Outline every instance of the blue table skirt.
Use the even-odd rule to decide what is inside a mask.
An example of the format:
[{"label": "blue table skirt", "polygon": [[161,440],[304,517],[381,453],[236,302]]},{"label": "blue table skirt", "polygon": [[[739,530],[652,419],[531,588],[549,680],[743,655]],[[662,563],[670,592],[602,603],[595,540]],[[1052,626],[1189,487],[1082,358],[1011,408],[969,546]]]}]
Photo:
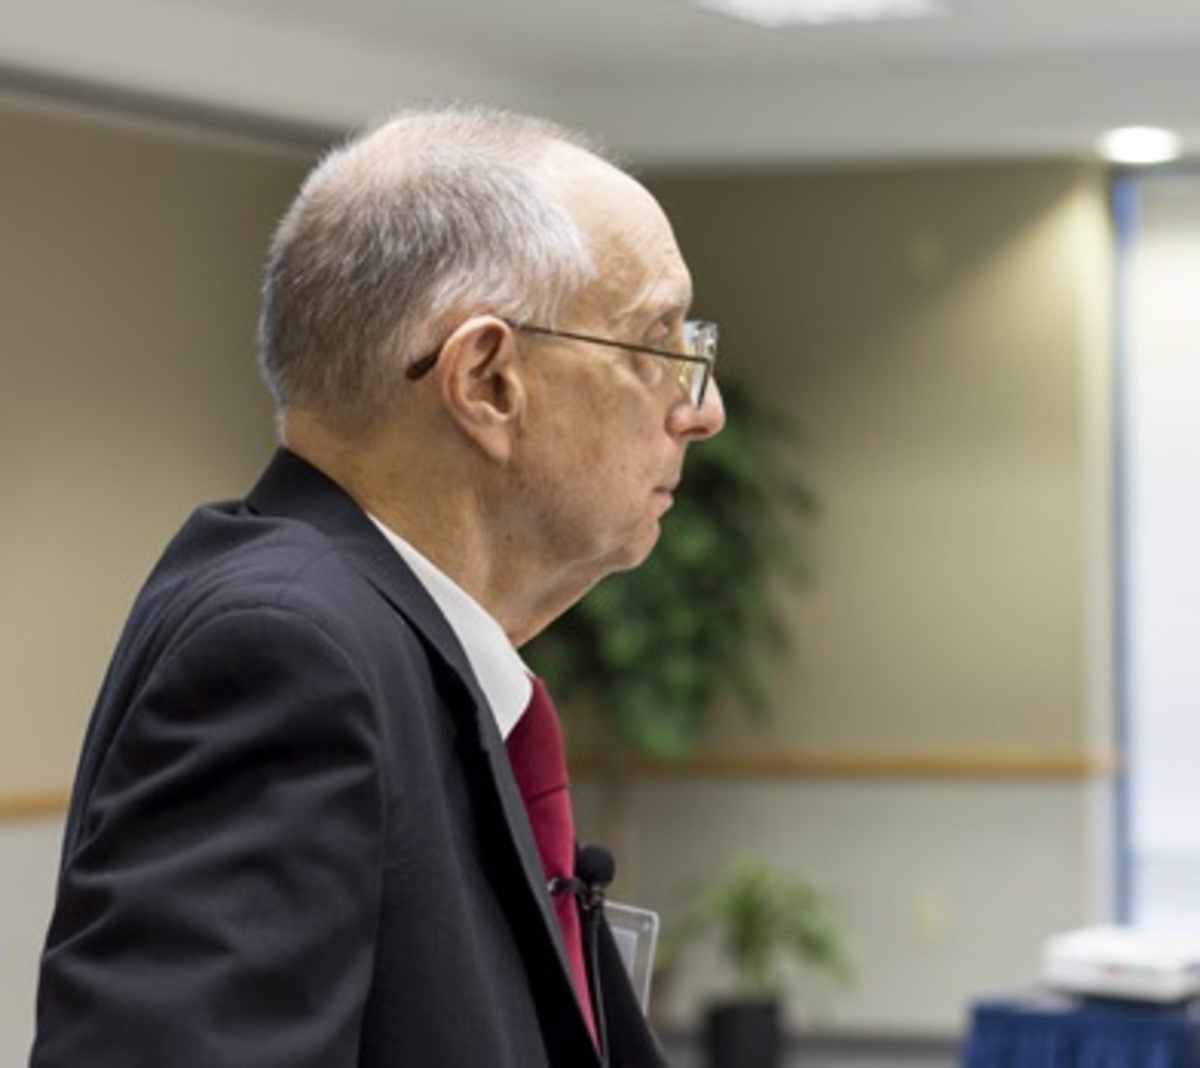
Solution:
[{"label": "blue table skirt", "polygon": [[962,1064],[963,1068],[1200,1068],[1200,1015],[1194,1002],[1160,1005],[1103,999],[1085,999],[1042,994],[1019,997],[981,999],[973,1004]]}]

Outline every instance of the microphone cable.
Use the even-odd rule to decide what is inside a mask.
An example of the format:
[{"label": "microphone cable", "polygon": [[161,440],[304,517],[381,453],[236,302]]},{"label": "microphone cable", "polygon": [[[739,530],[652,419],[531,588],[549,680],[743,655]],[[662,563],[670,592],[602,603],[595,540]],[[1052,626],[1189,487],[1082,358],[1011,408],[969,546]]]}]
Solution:
[{"label": "microphone cable", "polygon": [[608,1067],[607,1027],[599,961],[598,935],[607,889],[615,875],[615,860],[612,853],[605,847],[593,844],[583,847],[577,852],[573,890],[579,903],[591,987],[592,1007],[597,1033],[597,1043],[602,1065]]}]

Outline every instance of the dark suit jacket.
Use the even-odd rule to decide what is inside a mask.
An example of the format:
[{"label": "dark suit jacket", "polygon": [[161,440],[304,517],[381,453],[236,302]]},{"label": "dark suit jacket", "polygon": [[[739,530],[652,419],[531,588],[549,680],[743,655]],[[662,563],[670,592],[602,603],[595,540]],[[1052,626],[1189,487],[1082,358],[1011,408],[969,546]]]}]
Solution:
[{"label": "dark suit jacket", "polygon": [[[131,612],[89,727],[67,825],[58,897],[41,966],[35,1068],[335,1068],[361,1066],[444,1068],[592,1068],[600,1063],[576,999],[524,809],[493,717],[451,629],[416,579],[367,518],[339,488],[297,457],[281,450],[246,501],[199,509],[169,547]],[[613,1066],[659,1068],[666,1063],[635,1005],[610,941],[601,939]]]}]

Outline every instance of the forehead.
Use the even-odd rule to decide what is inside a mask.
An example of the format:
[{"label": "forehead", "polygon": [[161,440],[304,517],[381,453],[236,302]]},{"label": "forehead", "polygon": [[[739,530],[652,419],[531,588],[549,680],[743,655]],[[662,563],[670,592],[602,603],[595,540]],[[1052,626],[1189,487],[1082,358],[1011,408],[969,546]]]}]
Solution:
[{"label": "forehead", "polygon": [[573,150],[577,154],[562,161],[559,175],[564,203],[584,233],[599,274],[591,300],[604,302],[604,314],[612,319],[647,312],[682,314],[691,302],[692,282],[667,216],[652,195],[631,177],[591,155]]}]

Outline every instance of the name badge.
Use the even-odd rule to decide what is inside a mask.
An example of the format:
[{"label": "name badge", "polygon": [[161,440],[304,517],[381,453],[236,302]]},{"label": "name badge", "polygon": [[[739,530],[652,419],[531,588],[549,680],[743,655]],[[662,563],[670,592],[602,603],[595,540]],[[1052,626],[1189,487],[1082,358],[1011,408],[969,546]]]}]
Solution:
[{"label": "name badge", "polygon": [[656,912],[611,901],[605,901],[604,911],[623,962],[630,977],[633,988],[643,1013],[647,1012],[649,1003],[651,980],[659,930],[659,917]]}]

